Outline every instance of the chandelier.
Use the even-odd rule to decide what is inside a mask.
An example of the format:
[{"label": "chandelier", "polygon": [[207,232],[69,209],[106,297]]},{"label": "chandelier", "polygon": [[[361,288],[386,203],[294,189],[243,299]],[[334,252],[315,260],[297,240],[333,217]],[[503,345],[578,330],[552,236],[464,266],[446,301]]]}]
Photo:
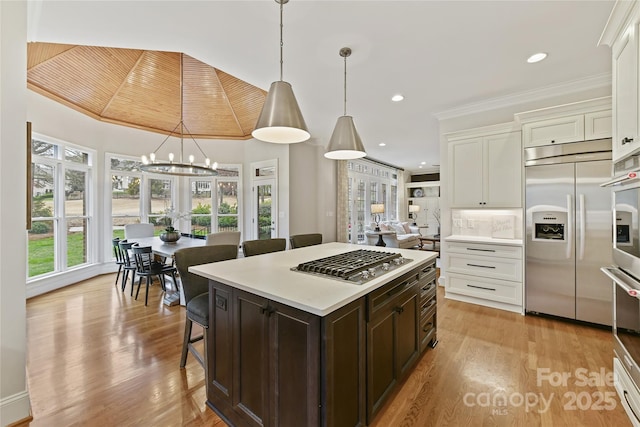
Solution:
[{"label": "chandelier", "polygon": [[[142,161],[141,170],[148,172],[170,175],[183,176],[213,176],[218,175],[217,168],[217,162],[212,163],[185,125],[183,119],[183,95],[184,82],[183,71],[183,53],[180,53],[180,121],[162,142],[148,157],[145,155],[141,156]],[[156,160],[156,154],[161,147],[174,135],[180,137],[179,160],[174,162],[175,157],[173,152],[168,153],[168,161]],[[188,162],[184,162],[184,137],[186,133],[205,160],[203,165],[194,164],[195,157],[192,153],[188,157]]]}]

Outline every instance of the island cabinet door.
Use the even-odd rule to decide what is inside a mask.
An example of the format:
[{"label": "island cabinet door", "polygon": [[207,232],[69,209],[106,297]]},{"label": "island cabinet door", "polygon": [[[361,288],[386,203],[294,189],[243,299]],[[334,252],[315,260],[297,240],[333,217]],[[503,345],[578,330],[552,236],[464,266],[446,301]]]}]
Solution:
[{"label": "island cabinet door", "polygon": [[270,301],[268,310],[270,351],[269,356],[270,387],[269,391],[270,409],[270,426],[320,426],[320,317],[276,302]]},{"label": "island cabinet door", "polygon": [[269,342],[268,338],[269,330],[269,300],[249,293],[233,289],[233,334],[234,338],[233,351],[233,382],[232,403],[234,411],[241,421],[233,423],[238,425],[253,426],[269,426],[269,410],[267,385],[269,381],[268,363],[269,359]]},{"label": "island cabinet door", "polygon": [[396,326],[397,328],[396,338],[397,354],[397,365],[398,377],[401,378],[412,368],[420,353],[419,338],[419,294],[416,292],[410,292],[398,300],[397,304],[394,308],[397,314]]},{"label": "island cabinet door", "polygon": [[209,401],[224,401],[227,405],[231,405],[233,356],[232,349],[232,292],[229,286],[210,280],[209,302],[210,310],[210,326],[207,331],[208,335],[207,361],[208,365],[207,392]]}]

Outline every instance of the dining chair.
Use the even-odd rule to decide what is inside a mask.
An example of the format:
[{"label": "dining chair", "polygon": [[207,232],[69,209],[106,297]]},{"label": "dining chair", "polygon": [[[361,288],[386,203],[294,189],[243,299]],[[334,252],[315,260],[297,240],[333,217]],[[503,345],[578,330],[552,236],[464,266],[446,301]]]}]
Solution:
[{"label": "dining chair", "polygon": [[286,239],[282,238],[273,238],[269,239],[253,240],[243,241],[242,246],[244,257],[248,257],[258,255],[275,252],[282,251],[286,250]]},{"label": "dining chair", "polygon": [[[185,367],[189,351],[203,367],[205,371],[205,380],[208,380],[207,364],[204,358],[207,354],[208,348],[207,330],[209,326],[209,283],[208,279],[199,275],[189,272],[189,267],[204,264],[234,259],[237,257],[238,249],[237,245],[210,245],[201,247],[183,248],[175,252],[174,256],[185,298],[186,308],[186,317],[182,351],[180,363],[181,368]],[[205,330],[203,334],[192,338],[192,328],[194,322],[201,326]],[[200,354],[192,344],[204,339],[204,353]]]},{"label": "dining chair", "polygon": [[135,259],[132,252],[132,247],[137,243],[131,240],[131,242],[125,239],[118,242],[123,261],[123,271],[121,287],[122,292],[124,292],[126,287],[126,283],[130,273],[131,273],[132,277],[132,283],[131,296],[133,296],[133,286],[135,281],[136,267],[135,263]]},{"label": "dining chair", "polygon": [[134,224],[126,224],[124,229],[125,235],[125,239],[137,238],[148,237],[154,237],[154,225],[150,223],[136,223]]},{"label": "dining chair", "polygon": [[177,271],[175,266],[165,264],[157,261],[151,247],[134,245],[132,248],[136,266],[135,273],[138,277],[138,285],[135,298],[137,300],[143,278],[145,278],[146,287],[145,302],[145,307],[148,303],[149,285],[153,283],[153,278],[157,276],[163,291],[166,291],[165,280],[165,275],[172,275],[173,283],[177,285],[176,274]]},{"label": "dining chair", "polygon": [[290,236],[290,245],[291,249],[309,246],[322,244],[322,233],[311,233],[309,234],[302,234],[294,235]]},{"label": "dining chair", "polygon": [[239,231],[224,231],[208,234],[206,238],[206,245],[221,245],[234,244],[238,248],[240,244],[241,232]]},{"label": "dining chair", "polygon": [[115,281],[115,285],[117,285],[119,281],[121,273],[122,273],[124,264],[125,264],[124,258],[119,244],[121,240],[119,237],[112,239],[113,250],[113,254],[115,258],[116,265],[118,266],[117,276]]}]

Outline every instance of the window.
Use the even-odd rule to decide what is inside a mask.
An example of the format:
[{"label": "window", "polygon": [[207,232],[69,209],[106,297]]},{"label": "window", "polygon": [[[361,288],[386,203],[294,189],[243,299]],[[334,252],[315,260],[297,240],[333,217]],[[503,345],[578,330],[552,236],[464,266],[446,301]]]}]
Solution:
[{"label": "window", "polygon": [[133,223],[149,222],[155,225],[155,234],[157,235],[169,225],[177,226],[177,220],[168,217],[175,215],[176,185],[177,181],[175,177],[157,174],[143,174],[140,169],[140,160],[114,155],[109,155],[111,190],[111,213],[112,233],[113,237],[124,238],[124,226]]},{"label": "window", "polygon": [[94,219],[91,202],[93,193],[91,187],[94,178],[92,164],[94,151],[41,135],[34,134],[31,142],[33,179],[31,220],[32,226],[28,234],[28,278],[63,272],[93,262],[90,243],[95,239],[92,230]]},{"label": "window", "polygon": [[206,179],[199,178],[191,179],[190,183],[191,191],[191,233],[197,235],[206,235],[213,232],[226,231],[239,231],[239,215],[240,165],[228,165],[218,167],[218,176]]},{"label": "window", "polygon": [[348,171],[348,204],[349,208],[348,217],[348,238],[350,243],[364,243],[366,239],[364,232],[364,225],[372,221],[371,204],[379,203],[384,204],[384,213],[380,216],[382,220],[398,220],[398,212],[397,171],[396,169],[365,160],[348,161],[347,167]]}]

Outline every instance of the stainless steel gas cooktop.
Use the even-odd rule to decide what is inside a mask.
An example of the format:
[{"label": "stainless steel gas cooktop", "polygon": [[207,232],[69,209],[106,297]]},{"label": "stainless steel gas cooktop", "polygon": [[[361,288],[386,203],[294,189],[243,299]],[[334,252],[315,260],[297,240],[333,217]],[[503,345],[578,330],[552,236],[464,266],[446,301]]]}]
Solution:
[{"label": "stainless steel gas cooktop", "polygon": [[356,284],[361,284],[381,275],[385,274],[406,263],[413,260],[404,258],[401,254],[390,252],[384,252],[373,250],[360,249],[328,257],[318,259],[302,263],[297,266],[292,268],[291,270],[350,282]]}]

